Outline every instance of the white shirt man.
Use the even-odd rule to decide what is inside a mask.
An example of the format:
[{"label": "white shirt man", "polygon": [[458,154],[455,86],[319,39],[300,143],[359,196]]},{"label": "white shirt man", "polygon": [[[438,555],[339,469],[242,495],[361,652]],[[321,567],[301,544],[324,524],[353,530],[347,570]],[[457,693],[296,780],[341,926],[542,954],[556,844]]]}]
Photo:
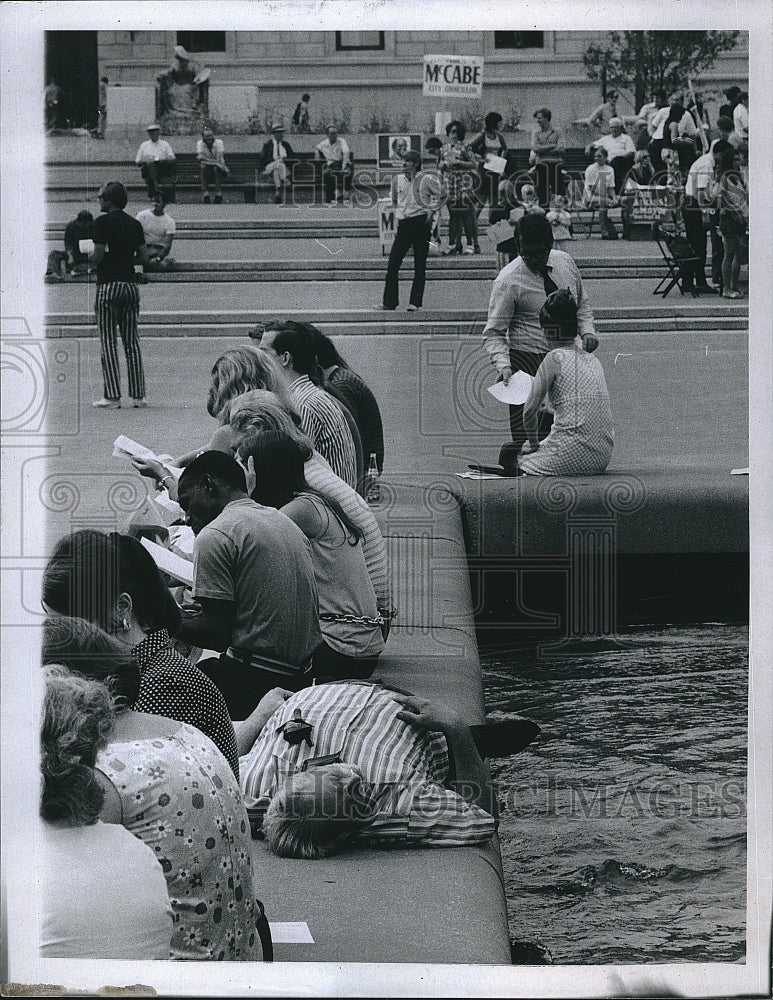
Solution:
[{"label": "white shirt man", "polygon": [[587,167],[584,176],[584,201],[587,206],[593,206],[605,208],[615,200],[615,177],[613,168],[606,161],[605,151],[602,146],[596,150],[594,162]]},{"label": "white shirt man", "polygon": [[[350,164],[352,159],[351,151],[345,140],[338,136],[337,128],[330,126],[327,131],[328,137],[316,146],[316,159],[324,162],[322,179],[324,188],[325,200],[331,204],[335,204],[343,199],[343,194],[346,189]],[[339,177],[342,190],[339,194]]]},{"label": "white shirt man", "polygon": [[609,163],[618,157],[634,156],[636,151],[632,138],[621,130],[620,126],[614,125],[610,123],[612,130],[609,134],[603,135],[591,145],[595,148],[604,147],[607,151]]},{"label": "white shirt man", "polygon": [[685,184],[685,195],[694,198],[701,204],[705,202],[705,190],[710,184],[714,176],[715,164],[714,157],[710,151],[698,158],[691,166],[688,172]]},{"label": "white shirt man", "polygon": [[151,261],[161,262],[169,253],[176,228],[175,220],[165,211],[166,205],[162,195],[156,195],[153,209],[146,209],[137,213],[136,218],[142,225],[149,257]]},{"label": "white shirt man", "polygon": [[734,131],[742,141],[748,142],[749,122],[748,108],[745,99],[741,97],[741,101],[736,106],[733,112]]},{"label": "white shirt man", "polygon": [[135,163],[140,166],[147,163],[154,162],[175,160],[175,154],[170,145],[166,140],[160,139],[160,133],[157,126],[155,127],[149,127],[150,138],[141,143],[135,158]]}]

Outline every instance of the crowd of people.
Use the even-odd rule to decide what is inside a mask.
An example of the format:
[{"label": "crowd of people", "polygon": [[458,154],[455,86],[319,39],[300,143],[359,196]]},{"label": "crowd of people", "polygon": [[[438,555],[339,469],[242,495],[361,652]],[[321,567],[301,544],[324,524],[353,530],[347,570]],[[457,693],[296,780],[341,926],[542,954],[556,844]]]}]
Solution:
[{"label": "crowd of people", "polygon": [[[138,511],[123,533],[84,528],[63,536],[54,547],[43,576],[45,694],[41,735],[43,866],[41,952],[44,957],[258,961],[270,954],[260,893],[260,855],[250,845],[254,835],[281,857],[317,859],[358,843],[449,847],[486,842],[496,830],[496,809],[483,758],[517,752],[534,739],[539,727],[524,721],[470,727],[453,709],[373,680],[393,619],[385,546],[376,518],[359,492],[345,407],[381,467],[384,457],[383,432],[375,398],[328,338],[310,324],[276,320],[254,330],[245,345],[225,351],[213,364],[206,409],[220,423],[206,446],[179,457],[134,458],[135,469],[153,483],[167,510],[177,504],[178,522],[169,524]],[[160,572],[147,539],[188,558],[192,582],[185,584]]]}]

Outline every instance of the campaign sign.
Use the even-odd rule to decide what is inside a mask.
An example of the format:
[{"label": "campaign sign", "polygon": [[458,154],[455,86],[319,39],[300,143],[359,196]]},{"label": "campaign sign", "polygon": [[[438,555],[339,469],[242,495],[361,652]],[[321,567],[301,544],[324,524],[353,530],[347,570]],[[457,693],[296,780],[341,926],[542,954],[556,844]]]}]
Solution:
[{"label": "campaign sign", "polygon": [[396,206],[393,205],[390,197],[386,199],[379,199],[377,206],[379,221],[379,236],[382,256],[386,254],[390,251],[394,241],[397,223],[396,212]]},{"label": "campaign sign", "polygon": [[400,169],[402,165],[402,156],[409,150],[422,153],[422,134],[400,134],[377,134],[377,155],[378,167],[382,169],[393,168]]},{"label": "campaign sign", "polygon": [[423,87],[423,95],[428,96],[481,99],[482,94],[483,58],[474,56],[436,55],[425,55],[424,60]]}]

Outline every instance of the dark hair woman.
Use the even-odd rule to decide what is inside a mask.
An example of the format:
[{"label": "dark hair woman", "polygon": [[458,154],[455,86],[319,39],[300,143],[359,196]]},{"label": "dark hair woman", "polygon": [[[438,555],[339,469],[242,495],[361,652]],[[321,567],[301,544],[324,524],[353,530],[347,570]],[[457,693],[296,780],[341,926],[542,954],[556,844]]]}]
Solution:
[{"label": "dark hair woman", "polygon": [[252,438],[248,452],[239,451],[256,480],[251,496],[256,502],[280,509],[298,525],[309,540],[319,598],[320,626],[324,642],[314,655],[314,675],[330,678],[370,676],[384,647],[382,632],[383,620],[378,611],[376,598],[364,557],[359,529],[335,500],[310,488],[304,477],[304,466],[310,452],[290,436],[277,431],[267,431]]},{"label": "dark hair woman", "polygon": [[192,725],[209,736],[227,759],[234,773],[238,777],[238,756],[233,726],[223,696],[211,680],[172,646],[172,637],[179,629],[181,613],[165,584],[150,554],[136,539],[115,533],[108,535],[96,530],[82,530],[63,537],[57,544],[44,573],[42,598],[45,606],[60,615],[83,618],[117,637],[121,648],[135,657],[140,670],[139,689],[129,701],[137,711],[167,716]]},{"label": "dark hair woman", "polygon": [[479,253],[477,217],[475,209],[476,203],[473,193],[478,183],[475,155],[464,142],[467,131],[462,121],[455,120],[446,125],[447,142],[443,147],[441,154],[440,168],[444,175],[448,193],[446,204],[450,214],[448,255],[462,254],[462,230],[467,238],[467,249],[469,253]]}]

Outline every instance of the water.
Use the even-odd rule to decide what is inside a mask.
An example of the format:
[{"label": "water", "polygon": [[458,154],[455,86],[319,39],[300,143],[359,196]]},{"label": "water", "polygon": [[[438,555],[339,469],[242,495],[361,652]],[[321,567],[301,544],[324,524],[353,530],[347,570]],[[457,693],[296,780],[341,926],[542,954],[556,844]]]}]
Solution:
[{"label": "water", "polygon": [[594,964],[743,961],[745,953],[747,692],[748,628],[737,624],[637,629],[619,637],[626,648],[587,649],[555,659],[537,659],[533,647],[481,650],[487,706],[491,720],[517,714],[539,723],[543,732],[528,750],[512,758],[491,761],[501,809],[500,830],[511,939],[546,949],[555,964]]}]

